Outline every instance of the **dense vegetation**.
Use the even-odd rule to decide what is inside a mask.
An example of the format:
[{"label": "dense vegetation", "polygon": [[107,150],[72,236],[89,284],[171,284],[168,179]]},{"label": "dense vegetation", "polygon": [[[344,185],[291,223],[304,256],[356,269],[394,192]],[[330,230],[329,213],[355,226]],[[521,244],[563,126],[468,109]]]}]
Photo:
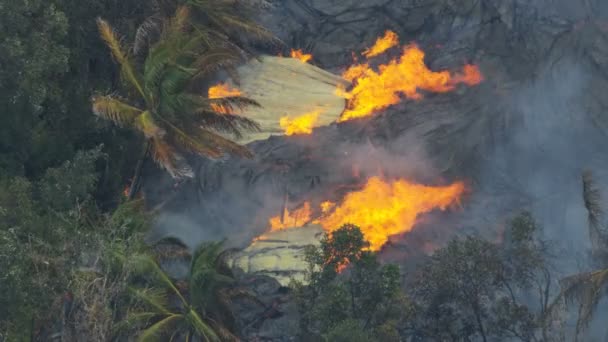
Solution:
[{"label": "dense vegetation", "polygon": [[[205,244],[192,253],[178,248],[179,259],[190,265],[187,276],[176,278],[162,268],[165,255],[143,241],[152,217],[141,200],[128,200],[122,190],[133,181],[132,194],[137,190],[138,165],[149,156],[176,178],[191,175],[186,156],[193,153],[211,157],[231,152],[245,157],[250,153],[224,136],[256,128],[252,121],[217,111],[223,108],[256,104],[244,97],[210,99],[200,96],[207,76],[219,69],[231,74],[231,68],[252,53],[246,35],[253,41],[273,38],[227,2],[204,0],[49,0],[0,0],[0,233],[0,341],[48,341],[58,336],[65,341],[99,341],[126,340],[137,335],[140,340],[174,340],[239,341],[240,327],[231,306],[234,297],[252,297],[224,263],[221,243]],[[320,247],[307,250],[308,284],[292,283],[291,294],[300,311],[299,330],[292,333],[305,341],[463,341],[486,340],[554,341],[565,339],[561,318],[563,298],[580,305],[575,334],[579,336],[591,320],[608,283],[607,252],[599,195],[590,175],[585,174],[583,194],[589,215],[598,270],[564,278],[559,289],[551,272],[548,245],[537,238],[540,228],[528,212],[514,218],[500,244],[469,236],[451,242],[423,263],[417,272],[405,275],[397,265],[380,263],[377,253],[370,252],[359,228],[348,224],[325,238]]]}]

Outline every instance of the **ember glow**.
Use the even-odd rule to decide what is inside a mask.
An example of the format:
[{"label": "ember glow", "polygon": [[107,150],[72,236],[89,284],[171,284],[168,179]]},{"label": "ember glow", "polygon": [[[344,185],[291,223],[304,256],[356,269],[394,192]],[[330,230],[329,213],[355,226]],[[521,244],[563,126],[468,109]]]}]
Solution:
[{"label": "ember glow", "polygon": [[[460,83],[472,86],[481,82],[484,78],[476,65],[465,65],[460,73],[452,73],[446,70],[436,72],[429,69],[424,62],[425,53],[417,46],[413,44],[404,47],[401,56],[392,60],[386,64],[378,66],[377,71],[366,63],[353,65],[346,70],[342,76],[353,83],[352,89],[348,90],[342,87],[336,90],[336,94],[348,99],[347,108],[338,121],[342,122],[352,119],[368,116],[388,107],[399,103],[403,97],[417,100],[422,98],[421,90],[439,93],[451,91]],[[373,52],[373,48],[368,51]]]},{"label": "ember glow", "polygon": [[379,55],[383,53],[389,49],[399,44],[399,39],[396,33],[390,31],[386,31],[385,35],[377,40],[373,47],[366,50],[362,53],[366,58],[370,58]]},{"label": "ember glow", "polygon": [[284,134],[288,136],[298,134],[311,134],[313,129],[316,124],[321,111],[317,110],[312,112],[301,115],[294,118],[291,118],[288,116],[281,117],[279,123],[280,127],[284,130]]},{"label": "ember glow", "polygon": [[291,213],[285,209],[282,222],[280,216],[271,218],[270,222],[271,230],[276,230],[297,227],[310,223],[320,224],[327,232],[331,232],[348,223],[355,224],[360,227],[365,237],[370,243],[370,250],[378,251],[388,240],[390,236],[406,233],[413,229],[419,216],[436,209],[445,210],[449,207],[458,204],[465,190],[465,186],[461,181],[445,186],[430,186],[413,183],[405,180],[385,181],[378,177],[371,177],[361,190],[347,194],[341,203],[337,204],[328,201],[321,204],[322,215],[316,219],[311,218],[311,205],[307,202],[300,208]]},{"label": "ember glow", "polygon": [[290,53],[290,56],[293,58],[298,59],[303,62],[305,63],[309,62],[312,58],[312,54],[306,54],[301,50],[294,50],[292,49]]}]

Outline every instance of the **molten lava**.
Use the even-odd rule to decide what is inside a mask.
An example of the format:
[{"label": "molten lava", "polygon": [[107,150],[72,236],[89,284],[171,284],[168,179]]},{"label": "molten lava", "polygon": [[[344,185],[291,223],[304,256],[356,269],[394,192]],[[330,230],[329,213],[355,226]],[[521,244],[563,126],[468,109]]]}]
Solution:
[{"label": "molten lava", "polygon": [[284,132],[287,136],[298,134],[310,134],[315,126],[321,111],[317,110],[312,112],[301,115],[294,118],[291,118],[288,116],[281,117],[279,123],[280,127],[284,130]]},{"label": "molten lava", "polygon": [[282,221],[280,216],[271,218],[269,223],[272,231],[276,230],[301,226],[311,222],[320,225],[328,232],[336,230],[345,224],[350,223],[359,226],[365,237],[370,243],[370,250],[378,251],[388,240],[390,236],[405,233],[411,231],[420,215],[436,209],[444,210],[453,205],[457,205],[465,190],[463,182],[458,182],[445,186],[430,186],[412,183],[405,180],[400,180],[389,182],[383,180],[378,177],[371,177],[361,190],[348,193],[340,205],[328,201],[321,203],[321,209],[322,215],[313,221],[310,203],[306,202],[303,206],[292,213],[285,209]]},{"label": "molten lava", "polygon": [[379,55],[383,53],[389,49],[399,44],[399,39],[396,33],[390,31],[386,31],[385,35],[377,40],[373,47],[366,50],[362,53],[366,58],[370,58]]},{"label": "molten lava", "polygon": [[[465,65],[461,73],[452,73],[446,70],[437,72],[431,70],[426,66],[424,60],[425,54],[417,45],[409,45],[404,48],[400,57],[392,60],[386,64],[381,65],[375,70],[367,63],[353,65],[346,70],[342,76],[353,83],[353,87],[350,91],[342,87],[337,89],[336,94],[348,99],[347,108],[338,121],[342,122],[352,119],[371,115],[378,111],[400,102],[402,97],[414,99],[421,99],[422,95],[419,90],[442,93],[453,90],[457,84],[463,83],[470,86],[478,84],[483,80],[483,76],[477,67],[473,65]],[[373,55],[374,49],[373,47],[367,55]]]},{"label": "molten lava", "polygon": [[312,54],[306,54],[301,50],[293,50],[292,48],[290,55],[293,58],[298,59],[303,62],[305,63],[309,62],[312,58]]},{"label": "molten lava", "polygon": [[216,99],[220,98],[229,97],[242,96],[242,95],[241,91],[235,88],[232,88],[228,85],[224,83],[220,83],[220,84],[210,87],[208,91],[208,98],[211,99]]}]

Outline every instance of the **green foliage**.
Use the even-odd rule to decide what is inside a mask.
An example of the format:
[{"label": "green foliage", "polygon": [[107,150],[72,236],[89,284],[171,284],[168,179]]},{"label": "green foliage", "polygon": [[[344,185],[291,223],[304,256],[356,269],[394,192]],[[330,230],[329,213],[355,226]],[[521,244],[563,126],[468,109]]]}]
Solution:
[{"label": "green foliage", "polygon": [[[308,285],[294,283],[293,287],[302,318],[301,324],[302,334],[306,335],[315,334],[325,336],[328,341],[353,340],[362,341],[375,340],[380,336],[394,336],[396,329],[391,329],[391,324],[401,323],[409,313],[409,303],[400,290],[400,276],[398,267],[394,265],[380,265],[375,254],[365,249],[369,245],[358,227],[351,225],[345,225],[323,239],[319,248],[308,248],[305,258],[309,264],[309,271],[307,277]],[[359,334],[363,331],[369,332]]]},{"label": "green foliage", "polygon": [[[414,332],[418,338],[438,340],[450,339],[463,340],[475,339],[488,340],[512,338],[528,341],[540,334],[548,314],[548,302],[550,279],[545,277],[547,272],[543,256],[544,248],[543,244],[535,241],[534,236],[538,228],[529,213],[524,213],[512,221],[505,241],[499,245],[474,237],[453,240],[446,247],[435,252],[430,261],[419,272],[412,289],[412,296],[415,300],[417,311]],[[538,313],[532,312],[519,301],[530,289],[540,294],[541,307]]]}]

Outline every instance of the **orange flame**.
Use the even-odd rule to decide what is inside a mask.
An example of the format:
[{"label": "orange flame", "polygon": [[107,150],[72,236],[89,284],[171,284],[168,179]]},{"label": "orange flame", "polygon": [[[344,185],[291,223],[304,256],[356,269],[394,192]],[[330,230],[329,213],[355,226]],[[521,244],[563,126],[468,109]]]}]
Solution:
[{"label": "orange flame", "polygon": [[312,54],[305,54],[302,50],[298,49],[299,50],[293,50],[292,48],[290,55],[293,58],[299,59],[301,61],[305,63],[309,62],[312,58],[313,57]]},{"label": "orange flame", "polygon": [[345,224],[350,223],[359,226],[370,245],[371,250],[377,251],[387,242],[390,236],[405,233],[411,231],[415,225],[419,216],[436,209],[444,210],[453,205],[457,205],[465,190],[465,186],[461,181],[445,186],[430,186],[412,183],[405,180],[387,182],[378,177],[371,177],[361,190],[347,194],[342,203],[337,205],[328,201],[321,203],[321,210],[324,215],[312,221],[310,203],[305,202],[303,206],[292,213],[285,209],[283,221],[277,216],[270,219],[271,231],[302,226],[310,222],[321,225],[328,233],[336,230]]},{"label": "orange flame", "polygon": [[464,184],[459,182],[446,186],[434,187],[412,183],[405,180],[400,180],[390,183],[384,181],[377,177],[371,177],[362,190],[347,194],[342,203],[329,214],[319,219],[319,223],[328,231],[332,231],[347,223],[355,224],[360,227],[365,237],[370,243],[370,250],[379,250],[388,240],[389,236],[405,233],[412,230],[418,216],[436,209],[444,210],[458,202],[465,189]]},{"label": "orange flame", "polygon": [[399,39],[396,33],[390,31],[386,31],[385,35],[377,40],[373,47],[366,50],[362,53],[366,58],[370,58],[381,54],[391,48],[399,44]]},{"label": "orange flame", "polygon": [[348,99],[347,108],[338,121],[343,122],[351,119],[368,116],[378,111],[400,102],[402,96],[413,99],[421,99],[422,95],[419,90],[435,92],[447,92],[453,90],[457,84],[462,83],[469,85],[476,85],[482,81],[483,77],[476,65],[465,65],[462,72],[453,74],[446,70],[437,72],[428,69],[424,62],[425,53],[415,44],[404,47],[402,55],[398,58],[391,60],[388,64],[380,65],[377,71],[373,70],[368,63],[353,65],[344,72],[342,76],[353,83],[353,90],[347,91],[342,85],[336,90],[336,94]]},{"label": "orange flame", "polygon": [[311,134],[321,112],[322,111],[317,110],[312,112],[301,115],[294,118],[293,119],[288,116],[281,117],[279,123],[280,127],[284,130],[284,132],[287,136],[298,134]]},{"label": "orange flame", "polygon": [[290,213],[286,207],[284,210],[283,217],[279,216],[274,217],[270,219],[269,223],[272,231],[280,230],[290,228],[299,227],[309,222],[311,215],[311,209],[310,205],[307,201],[302,207],[297,209]]},{"label": "orange flame", "polygon": [[241,96],[242,95],[241,91],[235,88],[231,88],[228,84],[222,83],[219,84],[211,87],[210,87],[208,91],[208,98],[211,99],[215,99],[227,97]]}]

